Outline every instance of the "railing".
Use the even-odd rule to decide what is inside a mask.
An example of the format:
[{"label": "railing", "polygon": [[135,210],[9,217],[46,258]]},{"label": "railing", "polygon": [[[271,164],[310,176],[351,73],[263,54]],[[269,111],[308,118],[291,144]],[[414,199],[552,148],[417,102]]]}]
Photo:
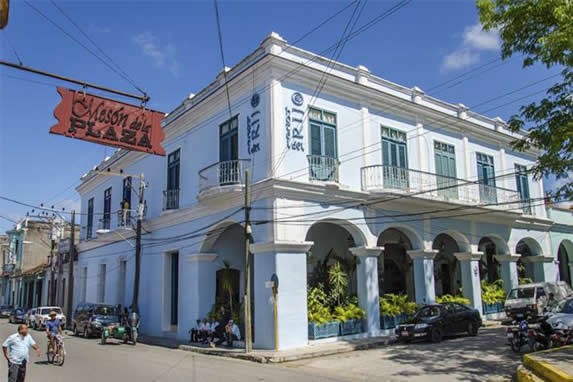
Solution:
[{"label": "railing", "polygon": [[240,185],[244,184],[244,172],[250,162],[248,159],[242,159],[236,160],[218,162],[207,167],[199,171],[199,193],[212,188],[231,185]]},{"label": "railing", "polygon": [[128,228],[132,227],[131,217],[132,215],[132,210],[126,209],[122,209],[117,211],[117,227],[120,228]]},{"label": "railing", "polygon": [[363,190],[373,192],[394,192],[414,195],[419,197],[461,202],[465,204],[484,205],[504,209],[509,209],[518,211],[523,208],[523,204],[517,191],[487,185],[475,182],[411,169],[382,165],[374,165],[361,168],[361,181]]},{"label": "railing", "polygon": [[309,165],[309,178],[311,181],[314,180],[330,182],[334,182],[338,183],[339,179],[339,162],[337,158],[330,157],[326,156],[314,155],[308,155],[307,157]]},{"label": "railing", "polygon": [[163,191],[164,197],[163,210],[167,210],[178,209],[179,207],[179,189],[169,189]]}]

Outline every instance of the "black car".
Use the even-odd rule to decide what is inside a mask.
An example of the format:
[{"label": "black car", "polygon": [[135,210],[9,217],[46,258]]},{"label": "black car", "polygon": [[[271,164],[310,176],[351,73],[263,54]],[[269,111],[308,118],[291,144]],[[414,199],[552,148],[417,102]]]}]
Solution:
[{"label": "black car", "polygon": [[13,324],[20,323],[25,323],[26,316],[26,310],[23,308],[18,308],[20,307],[13,309],[11,313],[8,318],[9,323],[15,323]]},{"label": "black car", "polygon": [[449,302],[450,303],[434,304],[428,305],[421,307],[411,320],[404,324],[402,324],[396,329],[396,333],[398,340],[407,342],[420,339],[429,340],[433,342],[440,342],[444,337],[462,333],[466,333],[472,336],[477,335],[479,327],[483,324],[481,318],[479,311],[459,303]]},{"label": "black car", "polygon": [[87,338],[100,335],[103,328],[111,324],[119,324],[119,311],[117,305],[85,303],[79,304],[74,312],[74,316],[72,326],[74,335],[79,336],[80,334]]},{"label": "black car", "polygon": [[0,307],[0,318],[8,318],[14,308],[14,306],[10,305],[3,305],[1,306]]}]

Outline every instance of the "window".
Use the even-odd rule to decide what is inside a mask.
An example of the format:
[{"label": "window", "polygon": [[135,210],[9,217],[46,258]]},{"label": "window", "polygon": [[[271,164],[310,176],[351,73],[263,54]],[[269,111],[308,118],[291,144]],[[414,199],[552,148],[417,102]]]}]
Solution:
[{"label": "window", "polygon": [[180,177],[180,149],[178,149],[168,155],[167,174],[167,189],[165,193],[165,209],[175,209],[179,208],[179,199]]},{"label": "window", "polygon": [[325,111],[310,107],[309,112],[310,140],[310,153],[309,160],[310,180],[333,181],[338,181],[337,137],[336,127],[337,125],[337,118],[335,113]]},{"label": "window", "polygon": [[435,166],[438,194],[442,197],[448,199],[457,199],[458,195],[458,192],[456,176],[456,170],[455,149],[453,145],[448,144],[437,141],[434,141]]},{"label": "window", "polygon": [[241,175],[238,163],[238,116],[236,116],[220,125],[219,146],[219,184],[223,185],[238,184]]},{"label": "window", "polygon": [[104,303],[105,299],[106,279],[106,264],[99,264],[98,275],[98,282],[97,295],[96,302],[100,303]]},{"label": "window", "polygon": [[517,190],[520,196],[521,204],[523,212],[528,215],[531,215],[532,211],[530,201],[530,195],[527,171],[526,167],[521,165],[515,165],[516,178]]},{"label": "window", "polygon": [[381,130],[382,140],[382,153],[383,175],[384,188],[405,189],[409,188],[408,162],[407,153],[407,137],[405,132],[382,126]]},{"label": "window", "polygon": [[131,218],[131,214],[132,200],[131,196],[132,192],[132,177],[130,176],[123,179],[123,186],[122,199],[121,206],[122,216],[120,216],[120,222],[124,225],[129,225]]},{"label": "window", "polygon": [[179,273],[179,255],[178,251],[173,253],[169,254],[170,278],[170,323],[172,326],[178,324],[178,295]]},{"label": "window", "polygon": [[487,203],[497,203],[497,196],[495,184],[495,173],[493,156],[476,152],[477,168],[479,184],[480,200]]},{"label": "window", "polygon": [[87,239],[91,239],[93,235],[93,228],[94,208],[94,199],[93,197],[88,200],[87,215],[87,224],[86,237]]},{"label": "window", "polygon": [[104,191],[104,206],[103,217],[102,221],[103,225],[102,228],[108,230],[110,229],[111,223],[111,204],[112,188],[110,187]]},{"label": "window", "polygon": [[125,260],[120,260],[119,265],[118,290],[117,303],[120,304],[124,304],[125,297],[126,281],[126,275],[127,261]]}]

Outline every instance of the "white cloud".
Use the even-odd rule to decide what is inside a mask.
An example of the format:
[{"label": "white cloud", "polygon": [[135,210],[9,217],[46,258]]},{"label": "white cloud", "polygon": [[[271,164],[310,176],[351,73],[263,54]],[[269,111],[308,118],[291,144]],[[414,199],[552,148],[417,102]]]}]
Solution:
[{"label": "white cloud", "polygon": [[480,23],[479,22],[471,26],[466,27],[464,31],[463,38],[463,45],[472,48],[476,50],[489,50],[496,51],[500,48],[501,44],[498,32],[494,30],[488,31],[484,31]]},{"label": "white cloud", "polygon": [[157,36],[148,31],[133,36],[132,41],[141,48],[143,54],[151,58],[155,67],[168,70],[173,76],[178,77],[180,65],[176,57],[176,50],[174,45],[170,42],[166,44],[162,44]]},{"label": "white cloud", "polygon": [[472,65],[479,62],[481,51],[495,51],[499,50],[501,44],[498,32],[494,30],[490,31],[484,31],[480,23],[478,23],[466,27],[463,33],[461,42],[458,48],[445,56],[443,60],[441,69],[444,71],[461,69]]},{"label": "white cloud", "polygon": [[479,61],[479,53],[474,52],[468,49],[454,51],[444,57],[442,65],[442,69],[447,70],[454,70],[462,68],[467,67]]}]

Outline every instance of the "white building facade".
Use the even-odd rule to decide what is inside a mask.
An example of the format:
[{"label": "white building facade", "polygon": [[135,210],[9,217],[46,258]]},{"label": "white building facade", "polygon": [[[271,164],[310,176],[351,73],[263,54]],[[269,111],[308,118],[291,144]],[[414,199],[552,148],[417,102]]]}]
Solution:
[{"label": "white building facade", "polygon": [[[556,280],[556,251],[552,251],[549,231],[551,224],[543,205],[543,185],[526,173],[538,152],[514,153],[509,144],[518,136],[506,130],[503,121],[479,115],[461,105],[453,105],[428,96],[418,88],[409,89],[374,76],[364,67],[348,67],[287,44],[280,36],[271,33],[257,50],[197,94],[191,96],[164,119],[166,158],[121,150],[99,165],[98,170],[144,175],[147,184],[141,271],[140,304],[143,334],[186,339],[196,319],[205,317],[226,290],[226,301],[241,307],[245,288],[244,169],[251,170],[252,276],[254,347],[271,349],[275,347],[272,294],[267,282],[275,273],[279,280],[277,308],[279,350],[304,346],[308,343],[306,285],[316,263],[334,255],[355,262],[351,286],[366,314],[365,331],[372,336],[380,332],[378,297],[385,293],[405,293],[418,303],[434,302],[436,295],[464,293],[481,311],[480,279],[503,279],[506,290],[518,284],[518,266],[526,270],[523,276],[538,281]],[[136,178],[105,176],[90,170],[78,188],[82,199],[82,226],[75,294],[76,301],[130,304],[133,290],[134,258],[134,231],[116,215],[122,201],[136,206],[138,182]],[[223,276],[235,286],[230,290],[221,283]]]}]

